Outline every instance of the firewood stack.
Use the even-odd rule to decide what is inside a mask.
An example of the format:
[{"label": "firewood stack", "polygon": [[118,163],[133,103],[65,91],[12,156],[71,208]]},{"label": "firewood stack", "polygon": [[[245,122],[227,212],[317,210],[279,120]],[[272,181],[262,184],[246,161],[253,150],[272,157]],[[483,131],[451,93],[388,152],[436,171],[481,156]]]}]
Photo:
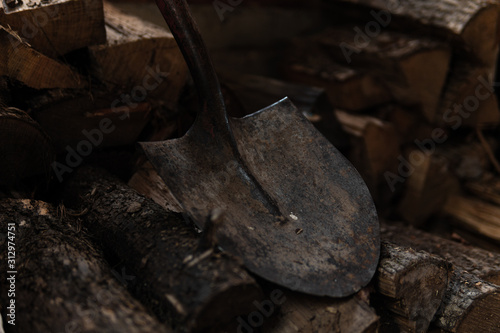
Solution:
[{"label": "firewood stack", "polygon": [[[365,180],[379,209],[382,245],[378,271],[370,284],[353,296],[339,299],[302,295],[248,273],[240,259],[219,251],[209,230],[199,234],[153,168],[135,149],[135,142],[168,139],[182,135],[191,124],[197,105],[185,62],[171,34],[166,29],[122,11],[102,0],[2,1],[0,5],[0,160],[0,331],[11,332],[304,332],[498,332],[500,324],[500,165],[497,161],[499,110],[494,90],[499,38],[500,3],[490,0],[452,1],[328,0],[311,2],[322,11],[327,28],[289,40],[279,55],[278,77],[260,76],[220,65],[220,75],[229,112],[238,117],[288,96],[316,127],[350,159]],[[301,1],[270,1],[274,16],[291,3],[298,13],[303,10]],[[12,271],[15,271],[15,299],[10,295]],[[15,265],[11,265],[10,243],[15,243]],[[207,218],[215,225],[220,217],[215,213]],[[248,60],[264,47],[248,52]],[[14,224],[15,235],[6,232]]]}]

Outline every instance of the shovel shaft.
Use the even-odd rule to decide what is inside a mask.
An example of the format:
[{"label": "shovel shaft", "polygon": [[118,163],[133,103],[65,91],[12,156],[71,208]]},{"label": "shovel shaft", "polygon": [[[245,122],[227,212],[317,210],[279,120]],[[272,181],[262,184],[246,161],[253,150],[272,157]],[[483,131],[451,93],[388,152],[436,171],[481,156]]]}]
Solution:
[{"label": "shovel shaft", "polygon": [[232,137],[231,131],[229,127],[224,101],[217,76],[205,45],[198,28],[191,15],[187,4],[185,0],[155,0],[158,7],[174,36],[187,64],[196,87],[201,101],[201,108],[194,125],[197,131],[202,130],[209,133],[213,138],[215,131],[222,135]]}]

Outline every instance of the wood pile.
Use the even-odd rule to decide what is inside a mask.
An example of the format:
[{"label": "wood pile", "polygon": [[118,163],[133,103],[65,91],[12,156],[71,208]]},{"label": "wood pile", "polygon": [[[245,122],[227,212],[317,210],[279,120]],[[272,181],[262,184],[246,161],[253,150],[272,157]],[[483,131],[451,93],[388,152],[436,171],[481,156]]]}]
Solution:
[{"label": "wood pile", "polygon": [[[148,161],[136,150],[135,143],[180,137],[191,125],[199,105],[182,56],[169,30],[119,10],[116,5],[100,0],[31,0],[26,2],[6,0],[0,3],[0,154],[0,332],[330,332],[353,333],[386,332],[499,332],[500,324],[500,165],[498,161],[500,113],[495,92],[500,19],[500,3],[493,0],[406,1],[374,0],[317,0],[308,5],[294,0],[248,2],[278,15],[290,7],[298,11],[314,8],[323,12],[323,30],[293,38],[266,54],[267,45],[241,51],[226,49],[228,56],[241,55],[243,60],[217,64],[229,113],[241,117],[288,96],[326,138],[350,159],[364,179],[376,203],[381,221],[381,256],[376,275],[370,284],[354,295],[340,299],[303,295],[249,274],[240,259],[218,250],[211,229],[201,232],[195,228]],[[256,75],[245,67],[233,68],[234,63],[257,60],[273,68],[272,75]],[[216,211],[206,218],[215,226],[220,218]],[[213,8],[213,2],[197,1],[197,6]],[[278,63],[268,62],[271,52]]]}]

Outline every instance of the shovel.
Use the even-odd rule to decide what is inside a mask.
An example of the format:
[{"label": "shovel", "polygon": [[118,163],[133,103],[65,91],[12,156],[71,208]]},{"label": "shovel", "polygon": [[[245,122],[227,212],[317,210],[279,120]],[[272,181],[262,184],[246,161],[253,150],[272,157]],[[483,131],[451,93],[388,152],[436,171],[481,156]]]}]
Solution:
[{"label": "shovel", "polygon": [[200,229],[207,229],[213,210],[223,210],[223,222],[216,230],[217,244],[221,249],[241,258],[249,270],[265,279],[290,289],[314,295],[342,297],[355,293],[372,280],[378,261],[380,243],[378,220],[373,202],[365,184],[355,169],[312,125],[286,98],[262,110],[240,119],[228,119],[217,76],[197,27],[192,18],[185,0],[155,0],[173,34],[186,60],[200,97],[201,108],[193,125],[183,138],[140,144],[143,150],[184,210]]}]

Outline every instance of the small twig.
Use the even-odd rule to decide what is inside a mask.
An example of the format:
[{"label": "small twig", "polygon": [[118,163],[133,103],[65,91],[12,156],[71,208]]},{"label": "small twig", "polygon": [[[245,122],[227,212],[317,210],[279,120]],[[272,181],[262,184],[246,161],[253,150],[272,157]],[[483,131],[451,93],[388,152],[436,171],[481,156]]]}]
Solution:
[{"label": "small twig", "polygon": [[482,129],[477,128],[476,131],[478,137],[483,147],[483,148],[487,154],[497,173],[500,174],[500,164],[496,158],[489,144],[486,140],[481,130]]}]

